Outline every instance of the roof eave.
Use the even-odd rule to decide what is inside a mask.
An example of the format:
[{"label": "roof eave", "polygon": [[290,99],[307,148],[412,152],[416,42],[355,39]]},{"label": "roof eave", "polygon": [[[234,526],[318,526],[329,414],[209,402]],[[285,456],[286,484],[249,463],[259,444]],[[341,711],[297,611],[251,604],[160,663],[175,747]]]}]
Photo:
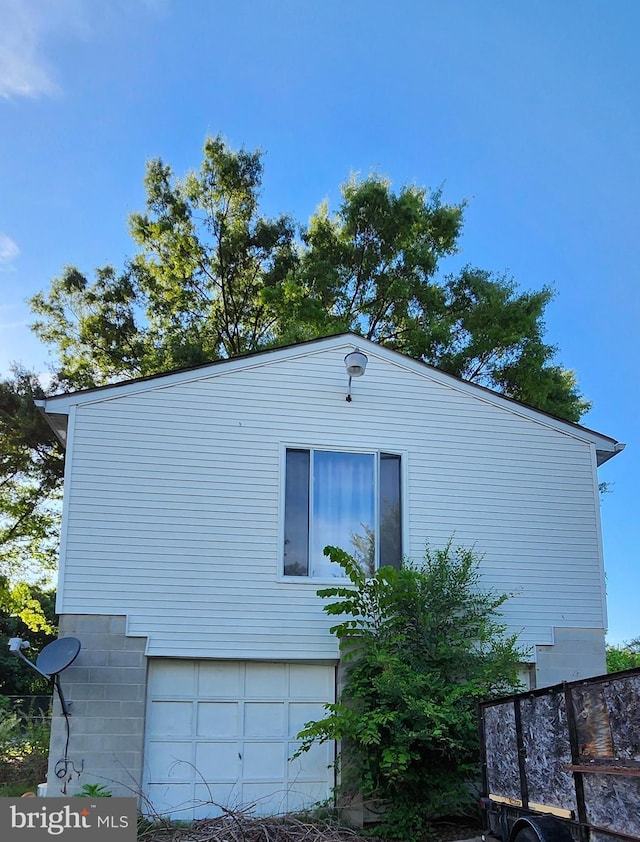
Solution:
[{"label": "roof eave", "polygon": [[596,448],[597,466],[599,467],[622,451],[626,448],[626,444],[621,442],[616,442],[612,450],[604,450]]},{"label": "roof eave", "polygon": [[471,392],[477,396],[521,414],[595,445],[598,467],[624,449],[624,445],[609,437],[574,422],[569,421],[501,394],[481,385],[469,382],[440,370],[422,361],[412,358],[351,333],[342,333],[326,337],[320,337],[303,342],[256,351],[229,359],[219,360],[169,372],[165,372],[70,393],[54,395],[43,401],[36,402],[45,414],[50,425],[61,442],[66,443],[67,434],[65,417],[73,406],[83,403],[107,399],[117,390],[123,390],[125,394],[134,389],[152,388],[159,380],[184,375],[196,377],[205,369],[222,371],[226,367],[252,365],[266,360],[272,355],[287,353],[312,353],[315,345],[349,344],[354,347],[363,346],[402,363],[416,371],[428,369],[431,377],[452,387]]},{"label": "roof eave", "polygon": [[66,448],[67,442],[68,413],[52,413],[47,411],[46,406],[46,400],[34,400],[35,405],[50,427],[64,448]]}]

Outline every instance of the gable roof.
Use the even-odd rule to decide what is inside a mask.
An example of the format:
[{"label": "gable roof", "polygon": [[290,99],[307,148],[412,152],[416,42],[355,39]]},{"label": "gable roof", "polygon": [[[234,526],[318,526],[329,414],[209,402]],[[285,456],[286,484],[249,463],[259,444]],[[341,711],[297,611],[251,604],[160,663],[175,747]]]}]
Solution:
[{"label": "gable roof", "polygon": [[320,350],[344,349],[346,353],[357,348],[445,385],[471,395],[489,403],[595,445],[599,465],[623,450],[625,445],[610,437],[505,396],[488,388],[444,372],[430,365],[351,333],[343,333],[332,336],[253,352],[235,357],[82,390],[55,395],[35,402],[62,443],[66,444],[67,418],[72,407],[114,399],[125,395],[138,394],[160,387],[166,387],[210,376],[214,376],[316,353]]}]

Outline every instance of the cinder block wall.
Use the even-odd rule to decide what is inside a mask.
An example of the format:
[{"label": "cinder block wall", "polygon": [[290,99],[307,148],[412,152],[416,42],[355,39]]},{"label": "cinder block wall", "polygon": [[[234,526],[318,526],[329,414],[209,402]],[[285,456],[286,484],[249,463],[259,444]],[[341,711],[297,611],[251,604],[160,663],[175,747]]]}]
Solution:
[{"label": "cinder block wall", "polygon": [[73,664],[60,675],[63,692],[70,709],[69,726],[68,764],[63,762],[67,737],[66,723],[55,693],[47,783],[47,796],[57,796],[77,793],[84,784],[102,783],[115,796],[132,796],[141,790],[147,661],[144,654],[146,639],[127,637],[125,633],[126,617],[105,615],[61,615],[59,629],[60,636],[75,636],[81,641],[81,651]]},{"label": "cinder block wall", "polygon": [[573,681],[606,673],[605,635],[603,629],[567,628],[555,627],[554,632],[554,646],[536,646],[537,652],[535,678],[537,688],[557,684],[563,681]]}]

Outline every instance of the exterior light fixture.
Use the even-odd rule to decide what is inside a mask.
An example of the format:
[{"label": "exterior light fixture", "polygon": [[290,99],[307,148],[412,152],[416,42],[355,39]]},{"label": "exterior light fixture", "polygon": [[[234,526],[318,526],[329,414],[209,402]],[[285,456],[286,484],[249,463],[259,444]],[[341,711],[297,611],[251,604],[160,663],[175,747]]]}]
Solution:
[{"label": "exterior light fixture", "polygon": [[353,377],[361,377],[365,372],[368,359],[363,352],[356,348],[356,349],[345,356],[344,361],[347,373],[349,377],[348,388],[348,393],[346,397],[346,402],[351,402],[351,382]]}]

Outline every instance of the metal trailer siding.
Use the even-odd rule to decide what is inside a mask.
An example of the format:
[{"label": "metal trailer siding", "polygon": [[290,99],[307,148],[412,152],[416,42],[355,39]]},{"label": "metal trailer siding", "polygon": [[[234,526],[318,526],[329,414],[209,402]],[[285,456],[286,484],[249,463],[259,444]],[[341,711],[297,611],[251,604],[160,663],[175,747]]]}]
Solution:
[{"label": "metal trailer siding", "polygon": [[[480,730],[482,742],[483,778],[487,828],[500,833],[507,842],[519,817],[528,815],[533,826],[539,825],[543,840],[545,827],[564,827],[574,839],[586,842],[609,842],[613,840],[640,840],[640,668],[554,686],[480,703]],[[535,817],[548,816],[542,821]]]}]

